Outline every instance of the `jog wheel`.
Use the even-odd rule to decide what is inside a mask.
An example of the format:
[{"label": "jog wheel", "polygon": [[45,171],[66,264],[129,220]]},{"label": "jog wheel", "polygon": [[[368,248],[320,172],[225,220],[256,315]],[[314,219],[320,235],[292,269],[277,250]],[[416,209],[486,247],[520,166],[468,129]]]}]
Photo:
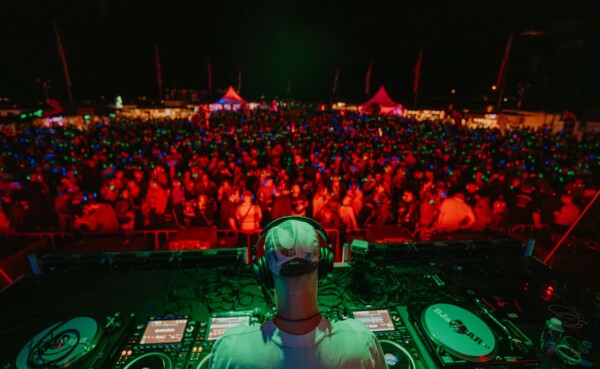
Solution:
[{"label": "jog wheel", "polygon": [[211,355],[212,354],[209,354],[201,360],[199,364],[197,365],[195,369],[208,369],[209,367],[209,362]]},{"label": "jog wheel", "polygon": [[124,368],[127,369],[172,369],[172,365],[171,360],[168,356],[162,353],[155,352],[151,352],[143,355],[135,359]]},{"label": "jog wheel", "polygon": [[415,369],[416,365],[414,360],[408,351],[403,347],[397,343],[392,341],[386,340],[379,340],[383,351],[385,360],[388,368],[393,369]]}]

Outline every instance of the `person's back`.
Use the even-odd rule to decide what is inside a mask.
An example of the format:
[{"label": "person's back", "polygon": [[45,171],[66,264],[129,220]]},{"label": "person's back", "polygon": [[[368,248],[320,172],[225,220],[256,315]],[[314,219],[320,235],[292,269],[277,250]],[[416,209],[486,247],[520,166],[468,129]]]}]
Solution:
[{"label": "person's back", "polygon": [[280,194],[276,196],[273,202],[273,207],[271,213],[272,218],[275,219],[285,216],[288,216],[292,214],[292,197],[288,194]]},{"label": "person's back", "polygon": [[571,193],[565,192],[567,193],[562,194],[561,199],[562,205],[560,209],[554,212],[554,224],[557,226],[568,227],[572,225],[577,219],[579,215],[580,211],[579,207],[573,203],[573,197]]},{"label": "person's back", "polygon": [[380,357],[379,346],[374,335],[360,322],[353,319],[331,322],[322,316],[319,324],[314,330],[302,335],[292,335],[278,328],[272,319],[261,325],[246,326],[240,325],[226,332],[220,340],[215,344],[211,361],[211,368],[267,368],[272,369],[283,368],[287,369],[326,368],[384,368],[385,364]]},{"label": "person's back", "polygon": [[475,224],[476,219],[472,209],[469,205],[465,203],[463,194],[459,192],[453,196],[447,198],[442,202],[438,216],[436,220],[436,229],[440,232],[455,232],[460,230],[469,229]]},{"label": "person's back", "polygon": [[120,227],[118,222],[117,215],[113,207],[109,204],[104,203],[100,203],[95,213],[96,220],[97,230],[103,232],[114,232],[118,231]]},{"label": "person's back", "polygon": [[273,318],[261,325],[241,325],[228,330],[214,345],[210,360],[210,369],[259,368],[275,369],[280,368],[358,368],[387,368],[381,347],[374,334],[362,323],[356,320],[330,321],[320,314],[317,303],[317,284],[319,277],[319,268],[324,268],[321,272],[322,277],[332,268],[333,256],[327,248],[319,246],[320,240],[329,243],[322,227],[308,218],[294,217],[285,217],[272,221],[261,234],[264,244],[265,256],[258,259],[255,268],[265,288],[274,288],[277,308]]},{"label": "person's back", "polygon": [[235,220],[236,204],[232,200],[234,196],[229,196],[224,198],[221,202],[219,206],[219,228],[224,229],[238,229],[231,226],[236,224],[231,222],[234,218]]},{"label": "person's back", "polygon": [[510,220],[511,224],[540,224],[540,215],[539,204],[533,193],[533,186],[528,183],[522,183],[519,192],[513,194],[509,197],[508,201]]}]

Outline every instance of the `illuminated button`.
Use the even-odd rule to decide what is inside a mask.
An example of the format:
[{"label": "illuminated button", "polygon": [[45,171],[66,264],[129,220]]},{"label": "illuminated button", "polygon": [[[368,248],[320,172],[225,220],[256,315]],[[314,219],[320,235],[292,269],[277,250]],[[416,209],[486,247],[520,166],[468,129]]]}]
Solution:
[{"label": "illuminated button", "polygon": [[127,353],[127,355],[131,355],[132,354],[132,350],[128,350]]},{"label": "illuminated button", "polygon": [[122,357],[123,356],[127,355],[127,351],[125,350],[124,349],[121,353]]}]

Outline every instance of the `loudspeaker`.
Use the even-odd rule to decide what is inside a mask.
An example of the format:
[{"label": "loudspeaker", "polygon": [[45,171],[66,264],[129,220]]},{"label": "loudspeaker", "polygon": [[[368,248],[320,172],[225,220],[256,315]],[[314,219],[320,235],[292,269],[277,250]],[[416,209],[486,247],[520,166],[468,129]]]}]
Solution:
[{"label": "loudspeaker", "polygon": [[[295,220],[307,223],[313,227],[317,234],[320,246],[320,255],[319,262],[314,266],[305,267],[305,268],[294,266],[295,271],[292,275],[299,275],[309,273],[318,267],[319,281],[326,279],[333,272],[334,256],[332,249],[332,245],[322,226],[311,218],[295,216],[286,216],[271,221],[262,231],[256,245],[256,250],[264,250],[265,237],[269,230],[288,220]],[[263,284],[266,289],[274,289],[274,283],[272,273],[269,268],[266,256],[262,255],[257,259],[253,266],[258,282]]]}]

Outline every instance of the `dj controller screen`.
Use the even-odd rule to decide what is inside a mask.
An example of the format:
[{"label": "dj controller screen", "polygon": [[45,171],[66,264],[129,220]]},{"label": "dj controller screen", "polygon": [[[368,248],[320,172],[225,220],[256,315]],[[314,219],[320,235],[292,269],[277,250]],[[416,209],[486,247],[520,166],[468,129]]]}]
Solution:
[{"label": "dj controller screen", "polygon": [[368,310],[354,311],[353,314],[354,318],[364,323],[370,330],[374,332],[383,331],[392,331],[395,329],[391,318],[388,309],[382,309],[380,310]]},{"label": "dj controller screen", "polygon": [[178,343],[182,340],[188,320],[186,319],[177,319],[173,320],[151,320],[148,324],[141,339],[140,344],[174,343]]},{"label": "dj controller screen", "polygon": [[207,340],[211,341],[214,340],[218,340],[228,329],[236,326],[242,324],[248,325],[250,321],[250,316],[234,316],[212,317],[210,319]]}]

